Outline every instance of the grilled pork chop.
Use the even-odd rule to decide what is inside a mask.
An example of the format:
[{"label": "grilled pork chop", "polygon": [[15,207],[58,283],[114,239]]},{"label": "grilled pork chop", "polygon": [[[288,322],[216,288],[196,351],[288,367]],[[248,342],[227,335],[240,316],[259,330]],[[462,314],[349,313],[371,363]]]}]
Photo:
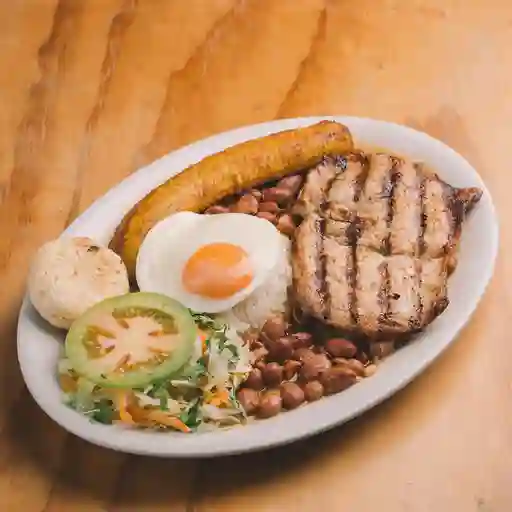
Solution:
[{"label": "grilled pork chop", "polygon": [[455,189],[419,164],[383,153],[354,153],[343,157],[327,158],[308,174],[297,204],[303,219],[295,234],[293,258],[294,289],[297,301],[305,312],[344,330],[372,338],[401,335],[419,331],[444,311],[448,304],[447,280],[456,263],[455,255],[464,217],[481,198],[481,191],[475,188]]}]

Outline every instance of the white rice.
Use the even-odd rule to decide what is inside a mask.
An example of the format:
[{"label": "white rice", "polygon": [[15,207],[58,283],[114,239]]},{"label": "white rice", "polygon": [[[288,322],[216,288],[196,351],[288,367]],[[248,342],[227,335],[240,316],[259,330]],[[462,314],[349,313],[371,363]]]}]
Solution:
[{"label": "white rice", "polygon": [[281,234],[280,241],[281,247],[278,260],[267,280],[245,299],[234,307],[231,311],[224,315],[226,319],[234,328],[239,329],[237,325],[244,324],[257,329],[261,328],[267,319],[273,316],[281,314],[285,312],[287,308],[288,296],[288,289],[292,281],[291,256],[291,241],[285,236]]}]

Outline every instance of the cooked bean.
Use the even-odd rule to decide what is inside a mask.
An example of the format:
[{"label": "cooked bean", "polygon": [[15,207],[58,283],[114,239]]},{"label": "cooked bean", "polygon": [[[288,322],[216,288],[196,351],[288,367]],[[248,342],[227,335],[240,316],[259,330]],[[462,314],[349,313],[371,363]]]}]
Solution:
[{"label": "cooked bean", "polygon": [[263,393],[260,398],[259,407],[257,411],[258,418],[269,418],[274,416],[280,413],[282,409],[282,400],[279,391],[274,390],[270,390]]},{"label": "cooked bean", "polygon": [[285,409],[294,409],[301,405],[305,400],[305,396],[304,392],[299,385],[293,382],[287,382],[282,384],[280,388],[281,394],[282,403]]},{"label": "cooked bean", "polygon": [[333,367],[321,374],[319,378],[320,381],[323,386],[325,394],[332,394],[337,393],[346,389],[352,385],[357,381],[357,374],[349,368],[339,366],[337,367]]},{"label": "cooked bean", "polygon": [[358,376],[364,376],[365,372],[364,364],[358,360],[353,358],[348,360],[348,367],[354,371]]},{"label": "cooked bean", "polygon": [[314,354],[313,356],[305,359],[299,374],[301,380],[306,381],[317,379],[320,375],[331,367],[331,363],[327,357],[323,354]]},{"label": "cooked bean", "polygon": [[280,209],[276,202],[261,202],[259,205],[259,211],[262,212],[266,212],[274,214],[279,213]]},{"label": "cooked bean", "polygon": [[356,375],[361,377],[364,376],[364,364],[357,359],[335,358],[333,361],[334,365],[340,367],[349,369],[354,372]]},{"label": "cooked bean", "polygon": [[283,362],[289,359],[291,359],[294,351],[292,341],[290,337],[284,336],[277,340],[269,343],[267,347],[269,351],[269,359],[274,361]]},{"label": "cooked bean", "polygon": [[370,345],[370,355],[374,358],[381,359],[389,355],[394,352],[395,348],[395,343],[392,341],[388,342],[375,342]]},{"label": "cooked bean", "polygon": [[283,380],[283,367],[279,364],[275,362],[271,362],[266,365],[262,370],[262,375],[264,383],[269,387],[274,387],[279,385]]},{"label": "cooked bean", "polygon": [[237,398],[240,403],[248,415],[253,414],[258,408],[260,404],[260,400],[259,393],[253,389],[247,388],[241,388],[237,393]]},{"label": "cooked bean", "polygon": [[306,401],[310,402],[318,400],[324,395],[324,388],[321,382],[316,380],[312,380],[304,384],[303,389],[305,395]]},{"label": "cooked bean", "polygon": [[292,175],[294,176],[289,176],[281,179],[278,183],[277,188],[283,188],[291,191],[294,196],[302,184],[302,177],[299,175]]},{"label": "cooked bean", "polygon": [[351,358],[355,356],[357,349],[355,345],[350,341],[346,339],[342,338],[329,338],[325,344],[326,351],[334,357]]},{"label": "cooked bean", "polygon": [[291,380],[297,373],[301,367],[302,366],[300,362],[295,360],[289,360],[284,363],[283,368],[283,376],[285,380]]},{"label": "cooked bean", "polygon": [[274,316],[266,321],[262,328],[262,332],[268,339],[273,340],[277,340],[286,335],[286,333],[288,326],[287,322],[280,316]]},{"label": "cooked bean", "polygon": [[291,199],[293,198],[294,193],[290,189],[275,187],[274,187],[263,190],[263,200],[266,202],[275,202],[279,205],[283,205],[287,203]]},{"label": "cooked bean", "polygon": [[268,212],[259,211],[256,215],[258,217],[266,220],[274,224],[277,222],[277,218],[276,215]]},{"label": "cooked bean", "polygon": [[262,371],[258,368],[254,368],[250,373],[245,382],[245,386],[255,390],[260,390],[264,388],[264,385],[262,375]]},{"label": "cooked bean", "polygon": [[291,335],[294,340],[294,348],[298,349],[301,348],[306,348],[311,346],[313,342],[313,338],[311,334],[307,332],[298,332]]},{"label": "cooked bean", "polygon": [[296,226],[290,214],[284,214],[279,217],[277,224],[277,229],[283,234],[287,236],[291,236],[295,232]]},{"label": "cooked bean", "polygon": [[304,362],[305,360],[315,356],[315,353],[309,348],[302,347],[295,350],[293,354],[293,359]]},{"label": "cooked bean", "polygon": [[259,203],[255,196],[251,194],[245,194],[237,202],[231,210],[238,213],[251,214],[257,214],[258,210]]},{"label": "cooked bean", "polygon": [[210,207],[204,212],[207,214],[216,214],[227,213],[231,211],[228,207],[220,205],[214,205]]}]

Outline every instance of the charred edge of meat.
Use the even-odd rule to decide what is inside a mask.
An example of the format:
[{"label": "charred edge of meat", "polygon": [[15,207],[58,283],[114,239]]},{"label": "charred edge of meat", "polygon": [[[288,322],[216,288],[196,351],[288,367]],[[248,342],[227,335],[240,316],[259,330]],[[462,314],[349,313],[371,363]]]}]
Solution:
[{"label": "charred edge of meat", "polygon": [[402,175],[398,169],[402,162],[401,160],[393,156],[390,157],[391,164],[391,168],[389,172],[389,180],[384,187],[389,190],[386,196],[388,200],[387,205],[387,217],[386,221],[388,233],[384,242],[384,248],[386,255],[390,255],[392,251],[391,242],[391,227],[395,213],[395,192],[396,186]]},{"label": "charred edge of meat", "polygon": [[448,297],[444,297],[440,299],[433,305],[429,317],[427,318],[427,322],[423,322],[426,324],[430,324],[431,322],[445,311],[449,304],[449,300]]},{"label": "charred edge of meat", "polygon": [[329,315],[331,300],[326,278],[326,257],[324,248],[324,244],[326,228],[326,217],[328,206],[328,199],[330,191],[338,175],[346,170],[347,166],[347,161],[345,157],[341,157],[340,161],[333,160],[337,169],[326,185],[323,194],[322,201],[319,208],[321,217],[316,226],[316,230],[319,234],[319,247],[318,252],[319,264],[317,268],[317,276],[320,280],[321,285],[319,290],[319,294],[322,302],[322,315],[326,321]]},{"label": "charred edge of meat", "polygon": [[448,297],[444,297],[435,303],[434,310],[435,317],[439,316],[439,315],[445,311],[449,304],[449,300]]},{"label": "charred edge of meat", "polygon": [[464,206],[464,216],[467,216],[473,209],[480,200],[483,194],[482,190],[476,187],[469,187],[471,188],[457,189],[456,195],[458,199]]},{"label": "charred edge of meat", "polygon": [[451,200],[449,205],[453,218],[453,226],[452,233],[450,238],[451,246],[456,245],[461,235],[463,222],[467,216],[482,197],[482,190],[475,188],[468,188],[466,189],[456,189],[452,191]]}]

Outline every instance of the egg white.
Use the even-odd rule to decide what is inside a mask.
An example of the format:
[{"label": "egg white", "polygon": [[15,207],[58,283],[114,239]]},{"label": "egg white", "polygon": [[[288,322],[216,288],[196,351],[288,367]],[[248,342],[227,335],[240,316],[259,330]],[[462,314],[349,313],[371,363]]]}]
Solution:
[{"label": "egg white", "polygon": [[[161,293],[173,298],[194,311],[209,313],[218,313],[226,311],[242,301],[265,281],[278,260],[282,236],[275,226],[267,220],[245,214],[232,213],[212,215],[197,214],[190,212],[180,212],[170,216],[156,224],[148,233],[139,250],[136,266],[136,275],[137,283],[141,291]],[[182,284],[182,271],[189,258],[201,247],[212,243],[229,243],[241,247],[248,255],[253,272],[253,279],[248,286],[228,298],[220,300],[212,299],[189,293]]]}]

